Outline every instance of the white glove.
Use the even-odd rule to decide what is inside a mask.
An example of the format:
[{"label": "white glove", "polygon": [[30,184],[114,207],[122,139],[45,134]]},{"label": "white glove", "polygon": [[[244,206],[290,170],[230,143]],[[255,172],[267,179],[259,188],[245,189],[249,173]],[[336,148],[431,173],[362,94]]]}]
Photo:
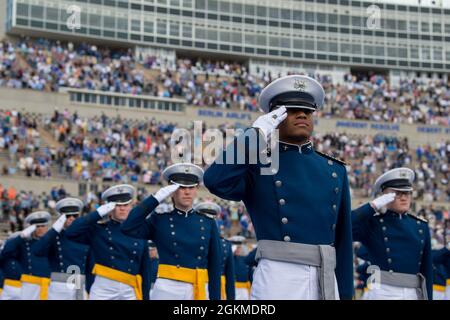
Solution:
[{"label": "white glove", "polygon": [[371,202],[371,206],[377,211],[379,211],[382,213],[386,212],[386,208],[385,208],[387,205],[395,200],[396,194],[394,193],[387,193],[389,194],[385,194],[375,199]]},{"label": "white glove", "polygon": [[52,227],[56,232],[60,233],[62,230],[67,219],[67,216],[64,214],[62,214],[55,222]]},{"label": "white glove", "polygon": [[116,205],[116,203],[114,202],[110,202],[101,206],[96,210],[101,217],[103,217],[105,216],[112,211],[113,211]]},{"label": "white glove", "polygon": [[180,186],[181,185],[176,184],[172,184],[162,188],[154,194],[154,196],[159,203],[160,203],[165,199],[168,197],[177,190]]},{"label": "white glove", "polygon": [[24,239],[28,239],[31,238],[32,233],[36,230],[36,225],[31,225],[26,228],[20,233],[20,237]]},{"label": "white glove", "polygon": [[257,120],[253,123],[252,127],[258,128],[262,131],[265,138],[267,139],[272,131],[276,129],[282,121],[286,119],[287,116],[286,107],[282,106],[267,114],[261,116],[257,118]]}]

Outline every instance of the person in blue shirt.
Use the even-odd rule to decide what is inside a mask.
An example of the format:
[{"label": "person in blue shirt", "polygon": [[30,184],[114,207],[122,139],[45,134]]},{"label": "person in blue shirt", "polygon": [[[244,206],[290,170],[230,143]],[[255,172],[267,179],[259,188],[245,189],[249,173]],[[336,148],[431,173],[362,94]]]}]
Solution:
[{"label": "person in blue shirt", "polygon": [[2,258],[17,260],[22,270],[22,274],[20,280],[22,285],[21,290],[21,300],[47,300],[48,296],[48,287],[50,283],[50,266],[47,257],[42,257],[38,256],[34,253],[34,249],[39,239],[45,235],[48,230],[48,226],[51,216],[47,211],[37,211],[27,216],[24,223],[29,226],[22,231],[20,235],[7,241],[2,251]]},{"label": "person in blue shirt", "polygon": [[205,172],[204,183],[211,193],[226,200],[243,201],[250,215],[258,242],[256,258],[259,262],[252,285],[251,299],[259,300],[276,299],[306,299],[310,300],[325,299],[352,299],[354,291],[353,280],[353,259],[351,225],[351,205],[347,171],[344,163],[314,149],[311,141],[314,125],[313,112],[323,106],[325,94],[321,85],[315,80],[306,76],[292,75],[277,79],[268,85],[261,93],[259,100],[260,109],[266,113],[258,118],[251,127],[235,138],[217,158]]},{"label": "person in blue shirt", "polygon": [[22,274],[22,270],[20,264],[16,259],[12,258],[7,258],[2,255],[2,251],[6,242],[20,235],[21,231],[18,231],[9,236],[3,245],[0,249],[0,268],[2,269],[4,278],[3,291],[0,300],[21,300],[21,285],[20,279]]},{"label": "person in blue shirt", "polygon": [[90,246],[94,263],[91,273],[95,276],[89,292],[89,300],[149,300],[150,282],[150,261],[147,242],[130,237],[123,233],[120,227],[129,215],[136,192],[133,186],[125,184],[110,187],[102,193],[101,197],[104,204],[92,212],[75,220],[65,232],[68,239]]},{"label": "person in blue shirt", "polygon": [[[202,181],[203,171],[199,166],[188,163],[177,163],[163,170],[163,176],[170,184],[144,200],[132,210],[128,218],[122,225],[122,231],[129,236],[142,239],[149,239],[155,242],[159,256],[158,276],[153,289],[151,299],[158,300],[203,300],[207,299],[220,300],[221,253],[219,233],[214,220],[210,219],[199,213],[192,208],[194,199],[196,197],[198,185]],[[161,202],[170,196],[172,197],[174,208],[171,212],[158,213],[155,209]]]},{"label": "person in blue shirt", "polygon": [[377,285],[370,285],[366,297],[370,300],[389,299],[414,300],[419,299],[432,300],[433,273],[430,234],[427,221],[410,213],[414,178],[414,172],[408,168],[396,168],[386,172],[376,180],[373,190],[374,195],[382,194],[372,201],[354,210],[352,214],[353,238],[363,244],[367,249],[372,267],[378,266],[379,271],[374,275],[378,281]]},{"label": "person in blue shirt", "polygon": [[79,216],[84,206],[81,200],[74,198],[64,198],[56,203],[55,209],[60,216],[50,229],[36,244],[33,250],[36,256],[47,257],[49,261],[51,270],[51,282],[48,291],[48,300],[84,300],[84,285],[85,279],[84,275],[88,272],[87,258],[89,253],[89,246],[68,239],[65,231]]},{"label": "person in blue shirt", "polygon": [[[223,231],[219,231],[220,237],[222,253],[221,280],[221,300],[235,300],[235,272],[233,254],[230,242],[223,237]],[[211,201],[204,201],[206,202],[201,202],[194,206],[194,209],[198,212],[216,221],[217,216],[222,212],[221,208],[218,204]]]}]

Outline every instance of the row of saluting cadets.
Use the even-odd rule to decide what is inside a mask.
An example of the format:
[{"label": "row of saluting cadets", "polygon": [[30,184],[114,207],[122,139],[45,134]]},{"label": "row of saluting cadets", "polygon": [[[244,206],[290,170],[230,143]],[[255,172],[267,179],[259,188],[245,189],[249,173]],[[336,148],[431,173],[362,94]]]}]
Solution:
[{"label": "row of saluting cadets", "polygon": [[[439,298],[450,298],[450,254],[447,246],[433,253],[427,221],[410,212],[414,173],[410,168],[394,168],[379,176],[373,187],[375,199],[352,211],[350,193],[345,163],[314,149],[310,138],[314,127],[313,114],[324,102],[324,90],[317,81],[306,76],[292,75],[275,80],[260,93],[259,104],[264,114],[224,149],[206,171],[191,163],[178,163],[164,169],[163,176],[169,184],[136,205],[132,204],[136,189],[129,185],[114,186],[102,193],[103,204],[92,213],[79,217],[82,202],[76,199],[61,199],[56,209],[61,215],[47,233],[50,216],[47,212],[32,213],[27,219],[29,226],[6,242],[1,252],[1,266],[5,277],[2,299],[85,299],[88,290],[88,298],[94,300],[132,299],[177,300],[229,299],[276,300],[306,299],[317,300],[351,299],[355,297],[353,240],[363,244],[358,252],[360,280],[368,280],[363,299],[398,299],[429,300]],[[258,242],[256,248],[245,259],[239,248],[233,257],[229,242],[221,237],[214,218],[221,209],[214,203],[202,203],[193,208],[198,186],[202,181],[212,194],[227,200],[243,201],[252,220]],[[249,142],[253,136],[265,140],[277,139],[279,153],[276,167],[269,161],[261,160],[264,153],[271,154],[267,149],[256,149]],[[159,258],[156,279],[151,286],[151,270],[157,270],[149,255],[149,239],[156,246]],[[159,212],[158,205],[170,197],[175,208],[169,212]],[[257,162],[248,161],[255,154],[259,157]],[[253,280],[250,287],[249,268]],[[245,161],[236,161],[242,155]]]}]

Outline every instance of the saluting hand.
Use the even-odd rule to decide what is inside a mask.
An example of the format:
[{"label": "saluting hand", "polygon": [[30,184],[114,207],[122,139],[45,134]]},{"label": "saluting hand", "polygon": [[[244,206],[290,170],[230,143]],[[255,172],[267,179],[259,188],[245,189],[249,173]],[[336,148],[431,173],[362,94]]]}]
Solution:
[{"label": "saluting hand", "polygon": [[97,211],[101,217],[103,217],[105,216],[112,211],[113,211],[116,205],[116,203],[114,202],[110,202],[103,205],[98,208],[97,207]]},{"label": "saluting hand", "polygon": [[154,196],[159,203],[160,203],[165,199],[175,192],[180,186],[181,185],[176,184],[172,184],[170,185],[169,185],[160,189],[159,191],[154,194]]},{"label": "saluting hand", "polygon": [[370,203],[371,205],[375,210],[380,212],[383,213],[386,211],[386,207],[387,205],[395,200],[396,194],[394,193],[389,193],[382,195],[375,199]]},{"label": "saluting hand", "polygon": [[257,120],[253,123],[252,127],[257,128],[261,130],[265,138],[267,139],[273,130],[277,128],[281,122],[285,120],[287,116],[287,110],[285,106],[282,106],[267,114],[261,116],[257,118]]},{"label": "saluting hand", "polygon": [[32,233],[36,230],[36,225],[31,225],[26,228],[20,233],[21,238],[26,239],[32,238],[31,237]]},{"label": "saluting hand", "polygon": [[52,227],[56,232],[60,233],[62,230],[67,219],[67,216],[64,214],[62,214],[55,222]]}]

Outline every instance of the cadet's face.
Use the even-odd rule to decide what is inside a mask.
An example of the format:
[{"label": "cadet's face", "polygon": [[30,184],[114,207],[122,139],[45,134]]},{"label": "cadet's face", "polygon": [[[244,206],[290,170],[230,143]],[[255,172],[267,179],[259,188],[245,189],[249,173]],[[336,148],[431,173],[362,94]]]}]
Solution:
[{"label": "cadet's face", "polygon": [[279,135],[281,140],[286,142],[299,143],[309,139],[313,131],[314,127],[313,118],[313,114],[312,110],[303,109],[295,108],[287,108],[287,117],[279,126]]},{"label": "cadet's face", "polygon": [[37,238],[39,238],[45,235],[45,234],[48,230],[48,226],[37,226],[35,231],[34,232],[34,236]]},{"label": "cadet's face", "polygon": [[154,259],[155,258],[157,257],[157,249],[155,248],[150,248],[150,258]]},{"label": "cadet's face", "polygon": [[397,191],[387,188],[389,189],[384,190],[383,194],[390,193],[396,193],[396,196],[394,201],[387,205],[387,209],[391,210],[400,214],[408,212],[410,209],[411,204],[412,194],[411,192],[405,192]]},{"label": "cadet's face", "polygon": [[116,204],[115,208],[112,212],[112,216],[114,220],[119,221],[121,222],[126,220],[132,207],[132,203],[128,203],[130,204],[122,205]]},{"label": "cadet's face", "polygon": [[175,191],[173,195],[173,198],[175,205],[181,209],[184,208],[188,208],[192,207],[193,201],[196,198],[197,194],[197,187],[181,187]]},{"label": "cadet's face", "polygon": [[72,223],[78,216],[79,215],[67,215],[66,217],[66,221],[64,227],[64,228],[68,228]]}]

